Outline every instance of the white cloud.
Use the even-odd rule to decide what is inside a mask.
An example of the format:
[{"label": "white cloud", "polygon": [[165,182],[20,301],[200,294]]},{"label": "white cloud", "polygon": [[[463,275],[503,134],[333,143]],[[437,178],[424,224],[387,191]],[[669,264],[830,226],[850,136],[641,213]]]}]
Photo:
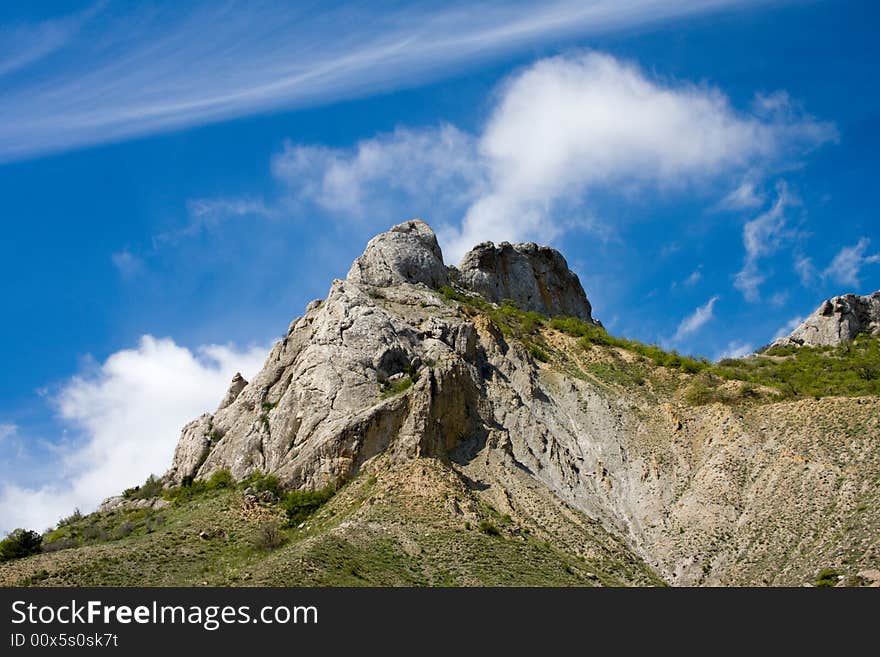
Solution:
[{"label": "white cloud", "polygon": [[736,275],[734,285],[748,301],[755,302],[760,298],[760,287],[766,279],[766,274],[760,269],[760,260],[778,251],[782,244],[791,234],[786,225],[786,210],[797,202],[784,182],[778,182],[777,187],[777,198],[769,209],[754,219],[747,222],[743,229],[743,242],[746,254],[742,269]]},{"label": "white cloud", "polygon": [[0,423],[0,442],[2,442],[7,438],[12,436],[16,433],[18,428],[15,424],[11,423]]},{"label": "white cloud", "polygon": [[266,353],[262,346],[239,350],[229,346],[213,345],[201,347],[194,353],[170,339],[157,339],[148,335],[143,337],[137,347],[113,353],[92,376],[75,377],[66,383],[56,399],[61,420],[82,436],[82,441],[61,455],[56,480],[34,490],[7,482],[0,490],[0,516],[5,532],[20,525],[41,530],[78,507],[84,511],[92,509],[103,499],[143,480],[151,473],[161,474],[169,467],[175,444],[183,425],[203,412],[213,410],[227,388],[234,373],[240,371],[247,378],[259,370]]},{"label": "white cloud", "polygon": [[488,165],[492,189],[469,208],[460,228],[447,237],[455,254],[486,237],[511,240],[539,234],[552,236],[555,226],[549,217],[560,204],[575,202],[595,187],[622,189],[649,186],[668,189],[703,183],[720,175],[752,168],[756,162],[767,163],[788,152],[836,138],[834,127],[806,117],[757,116],[736,111],[722,92],[714,88],[651,78],[636,66],[597,52],[575,57],[556,57],[540,61],[509,80],[480,140],[480,150]]},{"label": "white cloud", "polygon": [[56,53],[72,41],[84,24],[98,12],[99,6],[95,4],[79,13],[66,17],[55,18],[32,24],[24,23],[8,25],[0,25],[0,77],[7,76],[34,65]]},{"label": "white cloud", "polygon": [[791,319],[776,332],[773,337],[774,341],[779,338],[788,336],[806,319],[805,316],[796,316]]},{"label": "white cloud", "polygon": [[442,3],[403,3],[377,10],[369,5],[323,3],[319,11],[305,11],[296,3],[268,2],[202,2],[174,3],[161,12],[143,3],[123,3],[111,11],[101,12],[102,2],[71,30],[35,25],[20,26],[7,52],[0,38],[0,71],[32,72],[28,68],[50,53],[64,54],[50,70],[41,70],[5,87],[0,102],[0,161],[275,110],[354,97],[432,80],[501,54],[517,51],[563,36],[595,34],[756,2],[750,0],[558,0],[538,3],[487,1],[475,12],[471,3],[455,0]]},{"label": "white cloud", "polygon": [[788,301],[789,294],[786,290],[782,290],[774,293],[769,297],[768,302],[771,306],[778,307],[782,307],[786,305]]},{"label": "white cloud", "polygon": [[217,217],[236,216],[262,216],[270,218],[274,217],[275,211],[267,206],[261,199],[247,198],[213,198],[209,199],[194,199],[189,201],[187,205],[189,213],[192,217],[199,220],[203,223],[208,222]]},{"label": "white cloud", "polygon": [[717,353],[714,360],[718,361],[729,358],[734,359],[741,358],[754,352],[755,349],[753,345],[745,342],[735,340],[728,343],[724,349]]},{"label": "white cloud", "polygon": [[736,211],[738,210],[753,209],[759,207],[765,202],[765,198],[764,194],[760,192],[754,182],[746,180],[722,199],[719,205],[720,209]]},{"label": "white cloud", "polygon": [[708,300],[705,304],[699,307],[690,315],[681,321],[671,342],[678,342],[687,337],[697,332],[713,318],[714,314],[714,306],[720,297],[717,294]]},{"label": "white cloud", "polygon": [[862,268],[866,265],[880,262],[880,254],[865,255],[870,242],[867,237],[863,237],[855,245],[841,248],[823,273],[823,277],[829,278],[837,283],[850,286],[854,288],[860,285],[860,275]]},{"label": "white cloud", "polygon": [[192,199],[187,202],[188,222],[182,227],[155,235],[152,240],[154,250],[166,244],[174,245],[186,238],[195,236],[207,231],[215,230],[231,219],[243,217],[258,217],[268,219],[278,218],[279,210],[266,204],[264,200],[257,198],[245,197],[235,198],[228,198],[206,198]]},{"label": "white cloud", "polygon": [[393,132],[362,141],[348,149],[286,143],[282,152],[272,159],[272,174],[287,185],[297,201],[308,201],[327,211],[352,219],[391,213],[390,204],[406,207],[409,216],[433,214],[440,208],[462,210],[478,193],[483,184],[484,169],[479,159],[474,138],[451,125],[444,124],[437,127],[418,130],[399,128]]},{"label": "white cloud", "polygon": [[143,269],[144,264],[141,258],[126,249],[112,254],[111,259],[113,264],[124,277],[130,277],[140,273]]},{"label": "white cloud", "polygon": [[789,94],[785,91],[781,90],[769,93],[760,92],[755,95],[753,106],[757,113],[765,115],[776,115],[788,113],[791,106],[791,100]]},{"label": "white cloud", "polygon": [[692,287],[698,283],[702,278],[702,274],[701,267],[695,270],[683,281],[683,285],[687,287]]},{"label": "white cloud", "polygon": [[811,258],[804,256],[799,256],[795,259],[794,268],[803,286],[808,287],[814,282],[818,274]]},{"label": "white cloud", "polygon": [[670,290],[675,290],[680,286],[687,288],[692,288],[698,284],[702,279],[702,265],[700,265],[684,279],[681,281],[673,281],[670,285]]},{"label": "white cloud", "polygon": [[[500,89],[486,125],[480,133],[472,136],[451,125],[414,130],[401,128],[360,142],[351,149],[287,143],[271,167],[297,202],[308,201],[342,219],[377,217],[385,224],[410,216],[422,216],[438,226],[441,243],[449,260],[455,262],[478,241],[538,239],[545,243],[576,224],[601,232],[585,203],[591,190],[639,191],[648,188],[668,190],[711,183],[721,177],[751,171],[836,137],[835,127],[803,116],[737,112],[719,89],[650,78],[635,65],[596,52],[541,60],[510,78]],[[754,184],[740,192],[740,203],[756,195]]]}]

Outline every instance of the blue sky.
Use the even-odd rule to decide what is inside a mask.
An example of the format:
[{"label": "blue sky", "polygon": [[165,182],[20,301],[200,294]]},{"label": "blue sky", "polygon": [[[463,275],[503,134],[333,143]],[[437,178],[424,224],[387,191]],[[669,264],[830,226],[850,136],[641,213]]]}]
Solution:
[{"label": "blue sky", "polygon": [[0,267],[5,313],[0,340],[7,375],[0,382],[0,530],[23,524],[41,529],[77,505],[91,509],[96,501],[167,467],[181,424],[215,405],[233,372],[254,373],[268,348],[311,299],[323,296],[372,235],[415,215],[433,223],[450,264],[476,240],[546,241],[561,249],[580,276],[597,315],[611,332],[713,358],[759,348],[831,295],[880,289],[880,238],[873,195],[880,129],[875,6],[871,2],[623,1],[612,2],[486,3],[477,15],[464,3],[143,3],[103,2],[5,3],[0,10]]}]

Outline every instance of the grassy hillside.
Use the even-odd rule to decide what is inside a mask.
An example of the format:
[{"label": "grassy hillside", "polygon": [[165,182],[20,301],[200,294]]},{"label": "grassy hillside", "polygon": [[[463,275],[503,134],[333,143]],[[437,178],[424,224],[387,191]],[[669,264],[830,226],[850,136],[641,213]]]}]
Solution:
[{"label": "grassy hillside", "polygon": [[380,461],[343,487],[313,513],[290,522],[282,502],[250,502],[240,486],[209,489],[197,486],[194,495],[173,495],[177,501],[167,508],[121,510],[73,518],[45,537],[46,552],[0,565],[0,585],[157,585],[316,585],[339,586],[384,585],[545,585],[578,586],[662,584],[649,568],[597,525],[584,519],[566,529],[566,537],[557,537],[526,519],[499,514],[446,465],[432,459],[393,465]]}]

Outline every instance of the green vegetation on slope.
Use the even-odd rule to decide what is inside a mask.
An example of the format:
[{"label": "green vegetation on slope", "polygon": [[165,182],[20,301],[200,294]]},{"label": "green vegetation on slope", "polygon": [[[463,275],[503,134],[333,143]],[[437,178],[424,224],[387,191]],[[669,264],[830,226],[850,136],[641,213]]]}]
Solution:
[{"label": "green vegetation on slope", "polygon": [[741,359],[726,359],[713,366],[713,371],[722,378],[746,381],[756,384],[775,387],[790,397],[860,396],[880,394],[880,338],[863,335],[850,342],[834,347],[774,347],[760,355]]},{"label": "green vegetation on slope", "polygon": [[[725,359],[715,364],[704,358],[695,358],[629,339],[611,336],[602,328],[573,317],[547,318],[539,313],[522,311],[509,301],[494,305],[477,296],[467,294],[447,286],[440,289],[443,298],[460,303],[471,312],[483,312],[497,325],[505,336],[519,339],[535,359],[542,362],[552,361],[551,351],[541,333],[542,327],[548,327],[578,339],[580,348],[607,347],[623,349],[653,365],[696,376],[691,381],[685,396],[686,402],[697,405],[713,402],[734,403],[747,400],[836,396],[880,395],[880,338],[859,335],[854,341],[835,347],[775,347],[761,354],[738,359]],[[638,384],[645,377],[622,363],[594,366],[598,377]],[[767,398],[757,393],[757,386],[765,386],[779,390],[779,396]],[[725,381],[741,381],[743,385],[733,392],[719,385]]]},{"label": "green vegetation on slope", "polygon": [[[207,490],[163,509],[121,509],[82,516],[56,531],[52,543],[65,537],[72,542],[64,549],[41,553],[0,566],[0,585],[152,585],[159,586],[204,585],[312,585],[337,586],[404,585],[580,585],[663,584],[648,567],[603,533],[610,547],[597,546],[600,557],[579,557],[537,536],[536,530],[491,510],[453,476],[447,466],[432,460],[396,464],[360,475],[341,488],[284,495],[276,502],[250,502],[241,487]],[[451,501],[481,509],[472,524],[449,510]]]},{"label": "green vegetation on slope", "polygon": [[505,300],[500,304],[491,304],[481,297],[460,292],[449,286],[440,287],[440,294],[447,300],[460,302],[470,312],[480,312],[488,316],[491,320],[501,331],[505,337],[512,337],[521,341],[534,359],[543,362],[550,362],[550,356],[547,351],[547,345],[539,330],[548,324],[548,318],[538,312],[522,310],[509,300]]},{"label": "green vegetation on slope", "polygon": [[[716,364],[703,359],[697,359],[666,351],[655,345],[645,345],[636,341],[609,336],[603,329],[574,318],[553,318],[549,323],[550,327],[579,339],[579,345],[584,349],[601,346],[622,348],[648,360],[655,365],[675,369],[694,376],[684,400],[696,405],[717,401],[727,403],[749,399],[761,399],[755,387],[765,386],[777,389],[781,398],[876,395],[880,394],[880,338],[859,335],[854,341],[835,347],[777,347],[760,354],[738,359],[725,359]],[[723,380],[744,382],[735,394],[720,387]]]}]

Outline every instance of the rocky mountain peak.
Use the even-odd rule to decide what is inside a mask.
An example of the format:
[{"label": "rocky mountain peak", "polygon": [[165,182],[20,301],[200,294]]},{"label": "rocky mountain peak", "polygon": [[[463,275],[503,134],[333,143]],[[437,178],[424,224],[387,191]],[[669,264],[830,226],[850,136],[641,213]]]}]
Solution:
[{"label": "rocky mountain peak", "polygon": [[485,242],[478,245],[465,255],[460,264],[460,284],[494,302],[510,299],[521,308],[536,311],[549,316],[565,315],[579,318],[586,321],[592,321],[591,306],[576,274],[570,270],[564,257],[553,248],[532,243],[512,244],[504,241],[497,246],[492,242]]},{"label": "rocky mountain peak", "polygon": [[870,295],[861,296],[854,294],[836,296],[826,300],[788,336],[777,339],[771,346],[835,346],[853,339],[860,334],[880,335],[880,290]]},{"label": "rocky mountain peak", "polygon": [[370,240],[363,254],[355,260],[347,276],[347,280],[356,283],[380,287],[386,287],[403,283],[422,283],[430,287],[436,288],[448,283],[448,274],[444,264],[441,250],[434,232],[427,223],[418,219],[414,219],[394,226]]},{"label": "rocky mountain peak", "polygon": [[[215,413],[203,415],[184,428],[167,478],[171,481],[204,476],[225,468],[239,479],[256,470],[271,472],[292,486],[320,486],[355,473],[365,461],[388,449],[399,455],[445,454],[466,437],[476,435],[494,422],[487,395],[485,373],[496,366],[504,369],[508,378],[518,368],[527,388],[535,368],[523,346],[501,343],[497,329],[468,317],[438,289],[452,282],[495,303],[509,298],[522,309],[591,320],[591,308],[578,279],[559,252],[536,244],[483,243],[466,255],[459,270],[445,266],[435,233],[425,222],[413,218],[373,238],[353,264],[345,280],[335,280],[326,299],[310,303],[305,314],[291,324],[285,337],[273,347],[262,370],[249,382],[237,374]],[[495,396],[503,405],[530,393],[504,389]],[[500,359],[490,367],[490,358]]]},{"label": "rocky mountain peak", "polygon": [[422,284],[435,289],[453,282],[495,304],[509,299],[524,310],[532,310],[550,316],[566,315],[592,322],[591,306],[577,276],[570,270],[564,257],[553,248],[532,243],[512,244],[504,241],[497,246],[491,242],[480,243],[464,256],[458,268],[446,266],[434,231],[424,221],[414,219],[397,225],[370,240],[363,254],[356,259],[348,273],[346,281],[360,285],[385,288],[402,284]]}]

